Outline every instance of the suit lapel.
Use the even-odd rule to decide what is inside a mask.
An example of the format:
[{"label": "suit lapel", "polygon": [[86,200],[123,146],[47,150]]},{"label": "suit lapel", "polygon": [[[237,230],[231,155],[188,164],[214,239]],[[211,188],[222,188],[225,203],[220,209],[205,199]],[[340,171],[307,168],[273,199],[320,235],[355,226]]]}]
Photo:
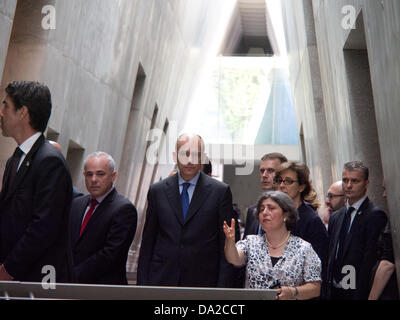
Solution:
[{"label": "suit lapel", "polygon": [[183,217],[181,198],[179,192],[178,174],[175,174],[174,176],[167,179],[165,185],[165,190],[167,198],[171,205],[178,220],[181,224],[182,225],[184,224]]},{"label": "suit lapel", "polygon": [[338,215],[337,227],[335,231],[334,238],[335,243],[338,243],[340,235],[340,232],[342,227],[346,212],[346,207],[343,207],[339,216]]},{"label": "suit lapel", "polygon": [[211,191],[210,184],[206,180],[207,177],[201,172],[196,186],[188,209],[187,216],[185,222],[186,223],[198,212],[200,208],[205,202]]},{"label": "suit lapel", "polygon": [[362,214],[368,206],[369,205],[369,201],[368,197],[367,197],[362,204],[356,213],[352,224],[349,232],[347,236],[343,253],[343,257],[345,256],[348,249],[352,240],[354,234],[359,227],[361,222],[365,215],[365,214],[366,213]]},{"label": "suit lapel", "polygon": [[33,157],[39,148],[45,143],[45,139],[43,135],[41,135],[32,147],[28,154],[26,156],[24,160],[21,164],[17,172],[14,180],[12,186],[8,186],[7,194],[6,195],[5,200],[6,200],[12,195],[19,185],[24,179],[25,176],[29,170],[31,166],[32,160]]},{"label": "suit lapel", "polygon": [[88,222],[84,231],[82,235],[83,236],[86,231],[89,230],[96,220],[101,216],[108,204],[113,202],[116,192],[116,191],[115,187],[99,205],[98,205],[89,221]]}]

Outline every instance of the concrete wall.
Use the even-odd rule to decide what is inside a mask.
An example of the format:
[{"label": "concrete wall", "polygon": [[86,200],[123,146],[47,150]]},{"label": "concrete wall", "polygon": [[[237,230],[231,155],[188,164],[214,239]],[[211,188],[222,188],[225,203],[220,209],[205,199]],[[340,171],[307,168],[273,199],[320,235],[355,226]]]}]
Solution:
[{"label": "concrete wall", "polygon": [[[365,161],[369,167],[371,173],[369,189],[369,196],[379,205],[390,212],[390,217],[397,269],[400,270],[400,217],[397,212],[400,205],[400,166],[398,160],[400,145],[398,125],[400,121],[400,92],[398,88],[400,84],[400,63],[398,56],[400,45],[399,31],[400,27],[400,2],[395,0],[378,1],[360,0],[340,0],[334,1],[308,0],[284,1],[283,14],[286,18],[286,38],[288,46],[295,107],[299,115],[298,120],[304,127],[306,153],[314,155],[309,163],[313,171],[324,158],[319,153],[320,147],[327,148],[327,162],[331,167],[331,175],[314,176],[314,179],[322,180],[322,185],[327,186],[334,180],[340,178],[343,165],[347,161],[359,159]],[[316,143],[315,136],[318,120],[309,108],[317,98],[323,98],[320,112],[325,114],[327,143],[323,146]],[[315,43],[317,49],[316,60],[309,59],[307,34],[314,31],[309,27],[311,20],[314,20]],[[316,65],[320,71],[320,85],[322,92],[314,93],[310,88],[316,80]],[[387,202],[382,198],[382,176],[386,176]],[[356,29],[345,28],[349,17],[354,19]],[[348,5],[356,14],[352,17],[350,11],[343,11]],[[311,8],[313,16],[305,14]]]},{"label": "concrete wall", "polygon": [[[17,0],[4,0],[0,2],[0,69],[0,80],[3,73],[4,68],[6,61],[8,49],[8,45],[10,40],[12,26]],[[15,148],[17,144],[15,142],[0,136],[0,178],[2,178],[3,173],[6,161]],[[3,92],[0,95],[1,103],[3,100]]]},{"label": "concrete wall", "polygon": [[7,50],[3,49],[8,47],[8,45],[10,38],[14,14],[17,1],[15,0],[4,0],[0,2],[0,45],[2,49],[0,52],[0,74],[2,74],[7,54]]},{"label": "concrete wall", "polygon": [[[218,30],[229,20],[222,18],[230,15],[234,2],[221,0],[190,1],[168,0],[122,0],[118,1],[98,0],[63,0],[51,1],[19,0],[10,43],[11,50],[4,67],[3,87],[10,81],[16,79],[38,80],[47,84],[52,92],[53,110],[49,125],[49,136],[57,138],[73,172],[74,183],[80,190],[85,190],[82,169],[83,160],[91,152],[101,150],[110,153],[120,166],[117,188],[134,201],[139,213],[139,225],[129,258],[128,270],[133,271],[144,219],[147,191],[151,182],[160,178],[161,170],[154,171],[154,166],[144,162],[147,144],[146,139],[150,128],[163,130],[167,122],[173,123],[171,135],[176,136],[183,125],[192,93],[201,74],[201,68],[213,52],[214,44],[220,42]],[[1,47],[6,49],[15,1],[2,1],[0,7],[0,31]],[[40,27],[43,16],[40,11],[44,4],[53,4],[56,10],[56,30],[44,30]],[[13,143],[10,139],[3,139],[0,146],[5,159],[12,153]],[[0,52],[0,67],[5,57]],[[0,165],[0,172],[4,171],[4,161]],[[157,104],[158,112],[153,116]],[[7,28],[1,27],[8,22]]]},{"label": "concrete wall", "polygon": [[[330,152],[325,117],[323,94],[321,83],[321,75],[319,65],[319,59],[315,33],[313,12],[311,0],[301,1],[282,1],[283,23],[285,28],[292,93],[296,116],[297,126],[301,144],[307,146],[302,151],[302,160],[310,167],[312,182],[319,196],[320,203],[323,203],[323,195],[329,187],[332,180],[332,176],[330,164]],[[322,206],[319,213],[322,216]]]}]

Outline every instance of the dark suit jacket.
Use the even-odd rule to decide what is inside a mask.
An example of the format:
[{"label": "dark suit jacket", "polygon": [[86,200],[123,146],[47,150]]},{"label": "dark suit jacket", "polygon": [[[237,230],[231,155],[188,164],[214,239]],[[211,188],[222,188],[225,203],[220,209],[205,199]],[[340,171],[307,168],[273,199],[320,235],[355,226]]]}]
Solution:
[{"label": "dark suit jacket", "polygon": [[73,186],[72,196],[73,198],[74,199],[85,195],[78,190],[78,189]]},{"label": "dark suit jacket", "polygon": [[136,232],[137,222],[137,212],[134,206],[129,200],[118,193],[114,188],[101,203],[97,207],[85,228],[81,237],[79,235],[84,214],[91,197],[88,195],[74,199],[72,204],[71,213],[71,237],[73,253],[74,271],[74,281],[79,283],[127,285],[126,270],[126,265],[129,248]]},{"label": "dark suit jacket", "polygon": [[10,163],[10,159],[7,163],[3,183],[3,187],[0,197],[0,262],[3,262],[6,270],[16,281],[24,281],[41,282],[46,274],[42,274],[42,268],[47,265],[55,266],[56,282],[68,282],[70,278],[71,264],[68,236],[68,223],[72,194],[72,185],[70,173],[64,158],[58,150],[46,141],[43,134],[35,143],[18,170],[13,184],[7,191],[5,189]]},{"label": "dark suit jacket", "polygon": [[[342,260],[340,266],[350,265],[355,267],[356,273],[356,290],[349,289],[349,296],[353,299],[367,299],[369,294],[369,285],[371,274],[371,270],[378,259],[377,252],[378,239],[381,232],[385,226],[387,221],[386,214],[370,200],[366,198],[355,216],[349,233],[346,239]],[[327,277],[326,281],[328,286],[327,297],[330,298],[330,290],[332,286],[333,274],[333,268],[340,231],[346,210],[345,206],[332,214],[328,224],[329,242],[329,251]]]},{"label": "dark suit jacket", "polygon": [[293,235],[297,236],[310,243],[320,259],[322,264],[322,276],[324,276],[326,271],[327,258],[328,252],[328,244],[329,240],[327,231],[321,219],[311,206],[306,202],[303,201],[302,205],[298,209],[298,213],[299,219],[297,222]]},{"label": "dark suit jacket", "polygon": [[248,234],[249,235],[258,234],[259,224],[258,215],[256,211],[257,209],[257,205],[252,205],[254,206],[249,207],[247,212],[246,219],[245,229],[244,233],[243,238],[246,238]]},{"label": "dark suit jacket", "polygon": [[223,230],[223,222],[227,221],[228,225],[233,217],[232,198],[229,186],[210,177],[201,172],[184,222],[183,217],[178,181],[178,174],[154,184],[150,187],[148,194],[148,207],[141,245],[139,259],[137,277],[137,284],[142,285],[173,286],[216,287],[232,287],[234,267],[226,261],[224,253],[225,236]]}]

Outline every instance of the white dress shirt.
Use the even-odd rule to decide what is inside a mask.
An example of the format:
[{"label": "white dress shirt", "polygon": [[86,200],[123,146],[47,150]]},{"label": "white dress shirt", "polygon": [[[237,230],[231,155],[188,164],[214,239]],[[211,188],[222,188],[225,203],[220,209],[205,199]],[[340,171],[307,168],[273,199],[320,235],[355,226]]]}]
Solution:
[{"label": "white dress shirt", "polygon": [[[96,199],[98,203],[93,211],[93,213],[95,212],[97,208],[104,199],[114,190],[114,185],[107,193],[102,196],[95,198]],[[85,214],[83,216],[81,224],[82,223],[83,223],[85,217],[90,208],[90,201],[85,211]],[[92,197],[91,198],[92,200]]]},{"label": "white dress shirt", "polygon": [[179,192],[181,195],[183,188],[183,184],[186,183],[190,183],[190,185],[188,188],[189,199],[189,203],[190,203],[193,196],[194,192],[196,186],[200,175],[200,171],[189,181],[185,181],[181,176],[179,170],[178,173]]},{"label": "white dress shirt", "polygon": [[22,143],[21,144],[19,147],[23,153],[23,155],[21,156],[17,170],[19,170],[20,166],[23,162],[26,156],[32,148],[33,146],[42,134],[41,132],[38,132],[36,133]]}]

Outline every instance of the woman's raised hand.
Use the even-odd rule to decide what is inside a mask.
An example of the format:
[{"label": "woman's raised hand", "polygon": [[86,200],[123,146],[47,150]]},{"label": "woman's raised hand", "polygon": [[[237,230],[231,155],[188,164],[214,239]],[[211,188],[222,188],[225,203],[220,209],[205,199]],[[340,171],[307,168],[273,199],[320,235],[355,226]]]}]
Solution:
[{"label": "woman's raised hand", "polygon": [[235,242],[235,219],[232,218],[231,221],[231,227],[229,227],[225,220],[224,223],[223,228],[226,238],[226,240],[229,240]]}]

